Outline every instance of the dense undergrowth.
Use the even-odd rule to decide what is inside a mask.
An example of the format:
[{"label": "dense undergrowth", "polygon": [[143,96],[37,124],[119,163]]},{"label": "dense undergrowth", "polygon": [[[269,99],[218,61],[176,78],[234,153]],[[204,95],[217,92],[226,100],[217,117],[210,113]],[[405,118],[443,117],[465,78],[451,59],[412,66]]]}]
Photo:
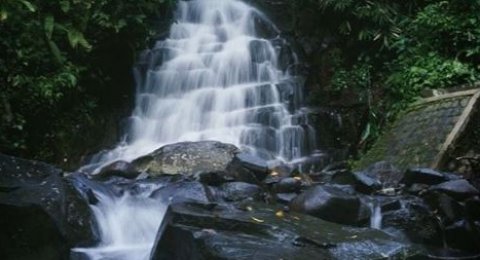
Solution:
[{"label": "dense undergrowth", "polygon": [[[317,79],[322,87],[313,92],[312,104],[325,103],[325,90],[342,97],[348,93],[355,93],[357,101],[368,105],[368,120],[361,141],[364,148],[376,139],[385,123],[392,120],[405,107],[420,96],[423,90],[455,87],[474,83],[480,76],[480,1],[469,1],[455,0],[449,1],[427,0],[422,1],[350,0],[311,0],[293,2],[293,7],[299,16],[296,20],[297,31],[314,24],[314,33],[326,43],[325,49],[311,61],[319,67]],[[301,17],[306,11],[316,13],[307,20]]]},{"label": "dense undergrowth", "polygon": [[146,47],[148,40],[154,38],[162,22],[169,23],[167,18],[172,1],[166,0],[70,0],[52,1],[30,0],[5,0],[0,3],[0,88],[0,151],[12,154],[54,162],[66,161],[71,157],[78,157],[90,145],[98,144],[108,129],[105,129],[114,114],[129,103],[134,84],[130,72],[135,59],[135,53]]}]

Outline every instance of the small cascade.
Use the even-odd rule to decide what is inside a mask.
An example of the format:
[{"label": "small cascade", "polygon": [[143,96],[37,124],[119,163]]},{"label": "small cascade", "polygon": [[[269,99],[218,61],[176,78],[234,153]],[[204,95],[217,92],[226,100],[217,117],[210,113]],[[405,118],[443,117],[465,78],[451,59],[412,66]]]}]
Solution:
[{"label": "small cascade", "polygon": [[380,205],[379,205],[376,203],[370,203],[371,216],[370,221],[370,227],[376,229],[381,229],[382,227],[382,214]]},{"label": "small cascade", "polygon": [[150,252],[153,245],[157,230],[163,218],[167,206],[154,199],[149,197],[152,192],[161,186],[154,184],[144,184],[139,187],[142,192],[126,192],[121,195],[114,196],[110,190],[94,191],[96,199],[98,197],[98,203],[91,206],[99,227],[101,242],[96,248],[74,248],[73,252],[82,253],[92,259],[140,260],[149,258]]}]

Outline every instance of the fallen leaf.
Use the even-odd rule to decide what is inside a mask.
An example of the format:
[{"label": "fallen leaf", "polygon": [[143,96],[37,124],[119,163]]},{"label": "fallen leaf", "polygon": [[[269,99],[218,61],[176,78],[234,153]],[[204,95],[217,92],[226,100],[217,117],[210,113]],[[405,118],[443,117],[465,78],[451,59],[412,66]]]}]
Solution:
[{"label": "fallen leaf", "polygon": [[281,210],[280,210],[276,212],[275,215],[280,218],[284,217],[284,212]]}]

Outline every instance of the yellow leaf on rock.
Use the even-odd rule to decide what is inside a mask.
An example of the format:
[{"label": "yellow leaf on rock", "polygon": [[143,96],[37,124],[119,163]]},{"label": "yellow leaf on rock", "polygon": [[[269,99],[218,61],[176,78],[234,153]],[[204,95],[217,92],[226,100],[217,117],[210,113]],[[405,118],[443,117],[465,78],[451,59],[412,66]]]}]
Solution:
[{"label": "yellow leaf on rock", "polygon": [[283,218],[284,216],[284,212],[281,210],[280,210],[276,212],[275,215],[280,218]]}]

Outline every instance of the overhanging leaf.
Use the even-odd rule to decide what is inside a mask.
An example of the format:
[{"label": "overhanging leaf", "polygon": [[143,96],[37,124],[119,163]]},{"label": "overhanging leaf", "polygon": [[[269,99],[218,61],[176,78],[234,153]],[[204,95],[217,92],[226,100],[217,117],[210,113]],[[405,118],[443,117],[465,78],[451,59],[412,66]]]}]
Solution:
[{"label": "overhanging leaf", "polygon": [[48,42],[51,52],[53,55],[56,61],[61,64],[63,60],[61,53],[59,49],[55,43],[54,41],[48,40]]},{"label": "overhanging leaf", "polygon": [[45,33],[48,39],[51,39],[53,33],[54,25],[54,17],[51,15],[47,15],[45,18],[44,23],[44,27]]},{"label": "overhanging leaf", "polygon": [[27,7],[27,8],[30,12],[34,12],[36,11],[36,7],[31,3],[28,1],[24,0],[20,0],[21,3]]},{"label": "overhanging leaf", "polygon": [[68,1],[60,1],[60,7],[63,12],[66,13],[70,10],[70,2]]},{"label": "overhanging leaf", "polygon": [[70,29],[67,34],[69,42],[72,48],[76,48],[79,45],[83,47],[88,50],[89,49],[91,49],[91,45],[88,42],[84,37],[83,33],[79,32],[79,31],[74,29]]}]

